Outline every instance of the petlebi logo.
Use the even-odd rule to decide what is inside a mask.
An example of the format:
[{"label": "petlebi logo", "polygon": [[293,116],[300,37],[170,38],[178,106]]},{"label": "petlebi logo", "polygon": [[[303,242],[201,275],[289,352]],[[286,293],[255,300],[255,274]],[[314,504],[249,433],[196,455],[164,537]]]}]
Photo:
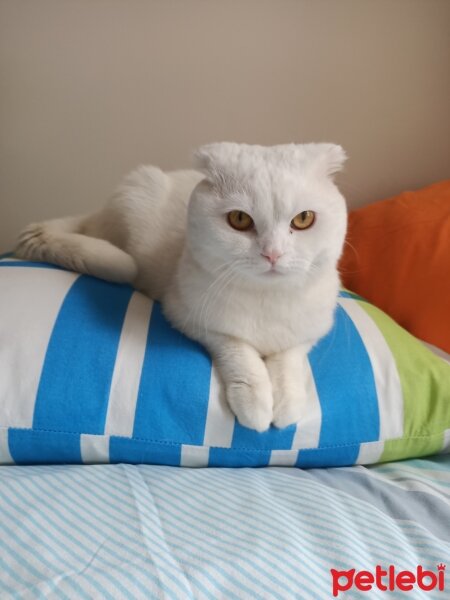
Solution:
[{"label": "petlebi logo", "polygon": [[397,570],[394,565],[384,568],[378,564],[374,571],[350,569],[346,571],[330,570],[332,581],[332,592],[334,597],[337,597],[340,593],[344,593],[353,588],[363,592],[375,589],[382,591],[400,591],[407,592],[419,589],[425,591],[436,591],[443,592],[445,588],[445,573],[446,565],[440,562],[434,570],[426,570],[419,564],[414,571],[402,570]]}]

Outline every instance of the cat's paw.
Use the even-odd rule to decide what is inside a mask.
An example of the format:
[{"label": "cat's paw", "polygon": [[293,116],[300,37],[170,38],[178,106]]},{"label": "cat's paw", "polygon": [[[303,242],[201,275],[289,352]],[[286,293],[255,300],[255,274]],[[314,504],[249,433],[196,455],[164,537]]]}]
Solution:
[{"label": "cat's paw", "polygon": [[306,391],[299,373],[297,364],[295,369],[287,362],[279,356],[267,359],[266,363],[272,384],[274,404],[273,411],[273,418],[272,422],[274,426],[281,429],[297,423],[303,417],[306,397]]},{"label": "cat's paw", "polygon": [[304,413],[303,412],[302,402],[298,396],[295,397],[288,400],[284,399],[283,401],[277,402],[274,404],[273,424],[276,428],[282,429],[291,425],[296,424],[300,421]]},{"label": "cat's paw", "polygon": [[273,399],[271,386],[269,381],[264,384],[259,383],[233,382],[227,386],[227,399],[231,409],[237,418],[240,424],[248,428],[261,432],[265,431],[269,428],[273,418]]},{"label": "cat's paw", "polygon": [[19,235],[14,253],[16,257],[24,259],[41,259],[42,249],[48,241],[46,231],[43,223],[32,223],[25,228]]}]

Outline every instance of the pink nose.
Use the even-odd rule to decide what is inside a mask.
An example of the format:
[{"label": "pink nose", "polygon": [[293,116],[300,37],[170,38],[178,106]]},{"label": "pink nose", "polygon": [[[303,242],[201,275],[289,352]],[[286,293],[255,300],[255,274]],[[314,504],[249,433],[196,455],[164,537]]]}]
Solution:
[{"label": "pink nose", "polygon": [[282,253],[276,252],[268,252],[266,253],[261,253],[261,257],[262,256],[268,260],[272,265],[275,265],[277,261],[282,255]]}]

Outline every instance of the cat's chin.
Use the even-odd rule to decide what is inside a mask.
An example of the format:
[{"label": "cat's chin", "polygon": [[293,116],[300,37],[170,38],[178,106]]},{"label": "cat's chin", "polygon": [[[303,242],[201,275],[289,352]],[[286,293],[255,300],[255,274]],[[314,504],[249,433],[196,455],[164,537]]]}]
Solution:
[{"label": "cat's chin", "polygon": [[289,273],[287,273],[277,269],[271,269],[262,273],[262,274],[258,276],[264,280],[275,281],[279,282],[284,279],[289,278]]},{"label": "cat's chin", "polygon": [[263,275],[266,276],[281,276],[284,274],[278,270],[274,269],[270,269],[270,270],[264,272]]},{"label": "cat's chin", "polygon": [[250,274],[246,281],[252,281],[255,285],[259,285],[263,287],[277,287],[281,289],[285,289],[293,286],[295,287],[304,285],[308,278],[307,273],[301,273],[276,269],[270,269],[263,272]]}]

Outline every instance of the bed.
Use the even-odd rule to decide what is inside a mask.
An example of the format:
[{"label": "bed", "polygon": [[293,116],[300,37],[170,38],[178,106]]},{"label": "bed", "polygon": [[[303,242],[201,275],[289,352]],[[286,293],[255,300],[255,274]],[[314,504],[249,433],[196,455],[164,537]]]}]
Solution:
[{"label": "bed", "polygon": [[[410,460],[375,466],[304,470],[276,467],[257,469],[183,469],[163,466],[127,465],[0,467],[1,557],[0,596],[6,598],[249,598],[309,599],[334,597],[332,569],[374,572],[377,565],[416,573],[418,565],[438,575],[437,566],[448,562],[450,551],[450,455]],[[335,592],[341,597],[352,598],[364,595],[343,575]],[[438,588],[422,592],[415,584],[411,598],[445,598]],[[387,597],[374,585],[369,597]],[[405,597],[398,586],[388,597]]]}]

